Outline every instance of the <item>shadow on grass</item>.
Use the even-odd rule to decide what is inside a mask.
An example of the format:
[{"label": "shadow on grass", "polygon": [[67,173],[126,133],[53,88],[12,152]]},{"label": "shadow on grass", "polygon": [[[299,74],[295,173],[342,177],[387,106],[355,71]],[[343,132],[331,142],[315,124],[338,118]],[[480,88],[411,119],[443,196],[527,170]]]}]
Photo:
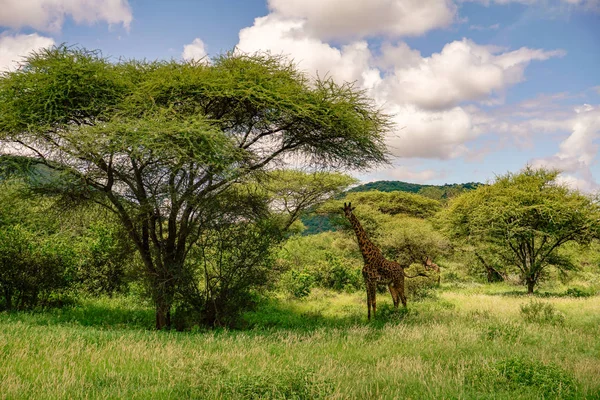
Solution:
[{"label": "shadow on grass", "polygon": [[391,304],[384,302],[378,305],[376,316],[368,322],[366,304],[363,308],[357,306],[327,309],[311,308],[299,309],[296,303],[273,300],[269,300],[261,304],[257,310],[244,314],[242,329],[250,329],[254,331],[274,331],[279,330],[312,331],[323,328],[347,328],[355,326],[369,326],[376,329],[381,329],[392,324],[412,324],[421,323],[430,318],[433,308],[440,309],[450,309],[454,306],[442,301],[418,302],[409,303],[408,308],[400,307],[396,310]]},{"label": "shadow on grass", "polygon": [[116,298],[83,299],[76,303],[59,308],[51,308],[33,311],[11,312],[0,313],[0,322],[20,322],[35,325],[49,326],[54,325],[69,325],[93,327],[104,329],[152,329],[154,322],[154,314],[152,309],[139,304],[132,298]]},{"label": "shadow on grass", "polygon": [[491,296],[519,297],[528,298],[584,298],[596,296],[598,293],[592,290],[585,290],[574,288],[570,288],[566,290],[558,292],[542,291],[536,291],[532,294],[528,294],[526,290],[511,290],[499,292],[484,293]]},{"label": "shadow on grass", "polygon": [[[395,309],[390,303],[383,301],[378,305],[376,317],[368,322],[366,305],[355,302],[338,302],[326,299],[314,299],[310,302],[290,301],[273,298],[262,299],[254,311],[246,312],[235,326],[227,329],[206,329],[202,327],[194,327],[192,331],[217,333],[230,331],[263,332],[289,331],[310,332],[324,328],[346,328],[356,326],[369,326],[375,329],[381,329],[391,324],[416,324],[429,321],[442,310],[451,310],[454,306],[447,302],[437,299],[415,302],[409,302],[408,308]],[[84,298],[73,304],[62,307],[35,311],[23,312],[0,313],[0,323],[22,323],[41,326],[72,326],[91,327],[107,330],[152,330],[154,326],[154,311],[152,307],[142,304],[136,298],[122,297],[114,298]]]}]

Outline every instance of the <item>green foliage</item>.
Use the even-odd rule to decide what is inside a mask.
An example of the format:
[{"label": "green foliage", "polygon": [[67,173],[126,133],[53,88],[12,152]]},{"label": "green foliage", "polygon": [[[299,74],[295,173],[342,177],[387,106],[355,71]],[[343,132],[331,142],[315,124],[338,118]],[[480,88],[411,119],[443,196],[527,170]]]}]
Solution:
[{"label": "green foliage", "polygon": [[518,391],[519,388],[534,389],[537,395],[546,398],[554,398],[569,399],[576,398],[577,386],[576,382],[568,372],[556,365],[552,364],[547,365],[538,361],[528,360],[522,357],[516,357],[498,362],[495,367],[501,377],[505,379],[507,384]]},{"label": "green foliage", "polygon": [[397,191],[413,193],[417,193],[436,200],[443,200],[451,198],[464,191],[475,189],[483,184],[477,183],[454,184],[436,185],[423,185],[399,181],[376,181],[357,186],[349,190],[349,192],[379,191],[384,192],[392,192]]},{"label": "green foliage", "polygon": [[305,272],[301,272],[295,269],[292,269],[282,274],[279,283],[280,287],[289,295],[298,299],[307,297],[310,293],[314,280],[313,276]]},{"label": "green foliage", "polygon": [[297,170],[276,170],[270,172],[262,184],[268,194],[271,209],[277,213],[284,216],[285,222],[284,227],[286,228],[290,226],[310,209],[312,209],[325,201],[338,195],[351,184],[356,182],[356,179],[344,174],[333,172],[325,172],[321,171],[309,173]]},{"label": "green foliage", "polygon": [[0,229],[0,309],[16,310],[28,309],[47,304],[52,294],[67,287],[73,279],[73,271],[76,257],[71,248],[61,241],[58,236],[40,239],[19,225],[5,226]]},{"label": "green foliage", "polygon": [[[427,277],[405,278],[405,293],[408,298],[413,301],[422,301],[426,299],[433,299],[437,298],[436,288],[438,287],[437,282],[437,277],[431,273],[431,276]],[[414,274],[414,270],[408,270],[405,272],[409,275]]]},{"label": "green foliage", "polygon": [[521,335],[522,327],[513,323],[501,323],[499,324],[490,325],[485,333],[485,338],[488,340],[503,340],[511,343],[516,341]]},{"label": "green foliage", "polygon": [[224,391],[228,397],[253,400],[272,399],[291,399],[304,400],[323,398],[327,398],[328,393],[332,391],[331,383],[327,382],[318,374],[300,369],[300,370],[281,369],[272,374],[266,375],[262,374],[246,375],[240,378]]},{"label": "green foliage", "polygon": [[351,266],[340,258],[331,253],[326,253],[327,267],[318,282],[320,282],[322,287],[340,291],[344,290],[349,291],[354,291],[363,287],[363,278],[360,270]]},{"label": "green foliage", "polygon": [[572,191],[556,182],[558,171],[536,170],[529,167],[517,174],[509,174],[497,178],[495,183],[464,194],[451,202],[449,206],[441,215],[440,220],[451,238],[466,240],[477,248],[491,247],[496,251],[496,255],[503,259],[503,264],[516,267],[531,293],[549,265],[565,272],[575,267],[571,259],[561,253],[561,247],[567,243],[572,242],[587,244],[598,235],[600,216],[600,209],[593,199],[576,191]]},{"label": "green foliage", "polygon": [[31,54],[18,70],[3,73],[0,83],[0,147],[6,150],[24,145],[30,148],[36,160],[59,173],[60,178],[39,186],[38,190],[61,195],[72,203],[93,200],[115,214],[138,251],[157,312],[157,329],[168,327],[171,308],[179,286],[192,287],[198,282],[188,282],[195,274],[187,269],[187,256],[199,240],[204,208],[235,183],[252,182],[285,156],[303,156],[312,167],[363,169],[386,161],[384,138],[390,126],[389,117],[376,108],[371,100],[351,84],[337,85],[331,79],[310,81],[290,62],[281,57],[266,54],[244,55],[230,52],[207,63],[167,61],[120,61],[112,64],[98,52],[63,45]]},{"label": "green foliage", "polygon": [[374,235],[377,239],[380,246],[384,254],[404,266],[407,267],[414,263],[423,263],[428,257],[434,259],[450,251],[450,243],[426,221],[421,219],[399,216],[395,216],[384,219]]},{"label": "green foliage", "polygon": [[415,194],[402,192],[390,192],[390,193],[374,191],[369,192],[355,192],[349,193],[342,199],[328,202],[320,208],[320,212],[331,214],[338,214],[344,202],[350,202],[357,207],[367,207],[372,210],[383,214],[392,215],[402,214],[408,216],[419,218],[426,218],[431,217],[441,209],[441,202]]},{"label": "green foliage", "polygon": [[291,237],[284,245],[279,253],[278,262],[279,268],[287,272],[281,277],[289,291],[289,283],[290,273],[305,275],[309,277],[312,285],[323,288],[332,289],[338,291],[354,291],[363,288],[363,279],[361,271],[361,264],[362,260],[360,254],[356,252],[350,239],[338,232],[327,232],[316,235]]},{"label": "green foliage", "polygon": [[523,318],[526,322],[548,323],[553,324],[564,324],[564,315],[561,313],[550,303],[534,300],[532,300],[528,303],[521,304],[520,311]]},{"label": "green foliage", "polygon": [[92,221],[78,240],[77,251],[80,258],[78,268],[77,276],[80,288],[89,293],[96,295],[104,294],[109,295],[116,293],[124,293],[127,289],[127,284],[132,280],[134,272],[132,268],[134,261],[132,244],[116,221],[109,219]]}]

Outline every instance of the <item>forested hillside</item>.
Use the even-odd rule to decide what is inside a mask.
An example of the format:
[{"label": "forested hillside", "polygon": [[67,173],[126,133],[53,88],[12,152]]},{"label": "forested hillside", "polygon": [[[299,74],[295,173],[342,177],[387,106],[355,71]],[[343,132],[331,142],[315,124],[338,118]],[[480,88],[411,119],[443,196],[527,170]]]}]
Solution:
[{"label": "forested hillside", "polygon": [[[425,185],[400,181],[376,181],[359,185],[347,190],[347,193],[376,191],[385,192],[391,192],[398,191],[419,194],[426,197],[444,202],[466,191],[475,189],[484,184],[476,182],[472,182],[461,184]],[[313,211],[302,217],[302,221],[306,228],[303,234],[308,235],[335,230],[336,228],[328,216],[321,215]]]}]

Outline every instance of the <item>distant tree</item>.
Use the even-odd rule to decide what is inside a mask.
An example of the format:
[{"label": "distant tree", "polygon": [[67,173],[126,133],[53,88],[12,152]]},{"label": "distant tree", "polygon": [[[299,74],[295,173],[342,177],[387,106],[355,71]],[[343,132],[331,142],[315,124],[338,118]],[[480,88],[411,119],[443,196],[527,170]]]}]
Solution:
[{"label": "distant tree", "polygon": [[284,219],[283,224],[284,229],[288,229],[293,224],[310,209],[340,194],[349,186],[358,180],[343,173],[321,171],[315,172],[305,172],[297,170],[276,170],[269,173],[263,184],[269,198],[269,203],[272,210],[280,215]]},{"label": "distant tree", "polygon": [[[402,192],[390,192],[370,191],[368,192],[349,192],[343,199],[329,201],[319,208],[319,212],[326,214],[335,215],[339,212],[344,202],[351,202],[365,211],[367,206],[372,210],[383,214],[392,215],[402,215],[420,218],[428,218],[434,216],[441,208],[441,202],[417,194]],[[343,219],[337,222],[344,224]]]},{"label": "distant tree", "polygon": [[558,171],[528,167],[515,175],[511,173],[498,177],[494,183],[464,194],[450,202],[448,209],[444,211],[441,217],[452,237],[465,239],[476,246],[492,246],[505,263],[516,267],[527,286],[528,293],[532,293],[541,276],[550,265],[562,270],[567,270],[574,267],[568,258],[562,256],[559,251],[565,243],[573,242],[586,244],[596,237],[600,228],[600,210],[596,201],[592,198],[559,184],[556,179],[558,175]]},{"label": "distant tree", "polygon": [[312,166],[360,169],[386,161],[384,137],[389,127],[389,118],[374,107],[369,99],[350,84],[338,85],[331,80],[310,81],[285,59],[268,55],[227,55],[214,59],[212,63],[197,63],[126,61],[111,63],[97,52],[61,46],[31,54],[17,70],[3,73],[0,82],[0,148],[3,153],[26,152],[39,162],[61,173],[62,179],[52,181],[47,190],[75,200],[96,202],[115,214],[125,229],[140,255],[155,307],[157,330],[170,326],[170,312],[178,288],[189,275],[185,270],[188,253],[200,239],[203,210],[231,186],[284,161],[284,156],[301,156]]}]

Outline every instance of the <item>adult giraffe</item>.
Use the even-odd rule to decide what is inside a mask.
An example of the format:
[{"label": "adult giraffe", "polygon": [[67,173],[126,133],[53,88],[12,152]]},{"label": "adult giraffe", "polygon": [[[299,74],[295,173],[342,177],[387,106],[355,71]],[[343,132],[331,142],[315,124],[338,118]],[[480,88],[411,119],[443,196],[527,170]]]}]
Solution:
[{"label": "adult giraffe", "polygon": [[405,276],[411,278],[417,276],[428,276],[420,273],[414,276],[409,276],[405,275],[403,267],[397,262],[388,260],[383,256],[379,248],[372,243],[356,217],[352,212],[355,209],[349,204],[344,203],[344,213],[351,223],[357,238],[358,242],[364,261],[364,266],[362,272],[366,287],[367,295],[368,319],[371,320],[371,308],[375,317],[376,310],[376,290],[378,284],[387,284],[391,294],[395,308],[398,308],[400,300],[405,308],[406,306],[406,297],[404,291],[404,280]]}]

